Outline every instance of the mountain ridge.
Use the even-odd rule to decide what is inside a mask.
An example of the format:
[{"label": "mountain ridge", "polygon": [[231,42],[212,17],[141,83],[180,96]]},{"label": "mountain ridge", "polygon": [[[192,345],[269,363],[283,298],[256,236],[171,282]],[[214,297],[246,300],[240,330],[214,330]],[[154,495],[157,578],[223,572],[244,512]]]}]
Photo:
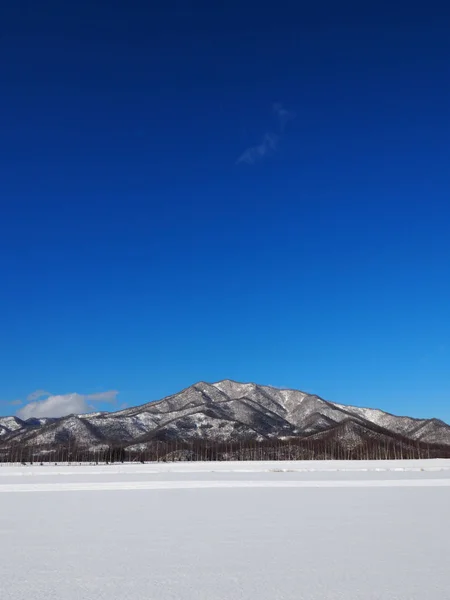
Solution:
[{"label": "mountain ridge", "polygon": [[158,441],[172,441],[187,442],[202,441],[210,443],[281,440],[331,436],[343,447],[353,448],[358,443],[365,443],[377,436],[385,441],[405,440],[412,444],[444,445],[450,447],[450,425],[437,418],[426,419],[395,415],[380,409],[333,403],[316,395],[293,389],[268,386],[252,383],[242,383],[227,379],[213,383],[200,381],[176,393],[159,400],[113,412],[98,412],[69,415],[57,418],[32,418],[25,421],[16,417],[0,417],[0,449],[17,446],[45,449],[70,444],[93,449],[113,445],[124,447],[149,444]]}]

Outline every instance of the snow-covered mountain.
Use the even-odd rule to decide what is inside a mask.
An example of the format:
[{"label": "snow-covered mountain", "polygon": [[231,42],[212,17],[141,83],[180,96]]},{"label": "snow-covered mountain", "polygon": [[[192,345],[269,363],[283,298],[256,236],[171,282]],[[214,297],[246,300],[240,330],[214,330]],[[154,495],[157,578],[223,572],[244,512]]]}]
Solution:
[{"label": "snow-covered mountain", "polygon": [[101,412],[81,415],[72,415],[56,419],[32,419],[22,421],[16,417],[0,417],[0,447],[18,445],[36,448],[75,444],[79,447],[94,448],[114,444],[126,447],[141,446],[149,442],[175,440],[183,441],[206,440],[221,442],[252,439],[259,440],[299,437],[313,440],[322,438],[339,439],[341,444],[353,446],[360,440],[401,438],[415,443],[450,445],[450,426],[442,421],[395,416],[380,410],[336,404],[300,391],[225,380],[212,384],[200,382],[178,393],[158,401],[112,413]]},{"label": "snow-covered mountain", "polygon": [[0,437],[5,437],[9,434],[17,431],[23,428],[26,423],[14,415],[10,417],[0,417]]}]

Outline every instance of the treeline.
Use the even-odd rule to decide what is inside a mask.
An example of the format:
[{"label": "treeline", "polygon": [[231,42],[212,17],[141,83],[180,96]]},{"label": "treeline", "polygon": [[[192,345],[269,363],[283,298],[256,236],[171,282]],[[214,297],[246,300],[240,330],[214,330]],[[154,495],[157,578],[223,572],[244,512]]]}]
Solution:
[{"label": "treeline", "polygon": [[294,438],[287,440],[241,441],[217,443],[205,441],[153,441],[138,449],[115,444],[98,448],[84,448],[75,444],[65,444],[47,448],[37,448],[16,444],[0,450],[0,461],[10,463],[58,463],[62,462],[85,463],[146,462],[205,461],[247,461],[332,460],[373,460],[450,458],[450,446],[400,440],[368,440],[353,447],[346,446],[334,439],[315,440]]}]

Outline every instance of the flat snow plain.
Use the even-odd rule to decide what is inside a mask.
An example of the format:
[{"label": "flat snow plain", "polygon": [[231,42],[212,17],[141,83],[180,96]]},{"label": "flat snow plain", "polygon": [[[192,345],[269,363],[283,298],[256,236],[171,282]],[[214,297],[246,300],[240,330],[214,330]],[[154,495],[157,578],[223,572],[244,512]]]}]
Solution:
[{"label": "flat snow plain", "polygon": [[375,600],[450,600],[450,460],[417,461],[177,463],[83,466],[0,466],[0,597],[10,600]]}]

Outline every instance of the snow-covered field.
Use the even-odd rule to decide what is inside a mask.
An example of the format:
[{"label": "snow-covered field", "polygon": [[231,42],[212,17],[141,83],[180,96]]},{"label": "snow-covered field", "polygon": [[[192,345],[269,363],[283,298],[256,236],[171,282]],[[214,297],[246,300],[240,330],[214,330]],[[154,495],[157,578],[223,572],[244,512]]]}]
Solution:
[{"label": "snow-covered field", "polygon": [[208,463],[174,463],[86,466],[0,466],[0,598],[11,600],[145,600],[380,600],[444,600],[450,597],[450,518],[450,461]]}]

